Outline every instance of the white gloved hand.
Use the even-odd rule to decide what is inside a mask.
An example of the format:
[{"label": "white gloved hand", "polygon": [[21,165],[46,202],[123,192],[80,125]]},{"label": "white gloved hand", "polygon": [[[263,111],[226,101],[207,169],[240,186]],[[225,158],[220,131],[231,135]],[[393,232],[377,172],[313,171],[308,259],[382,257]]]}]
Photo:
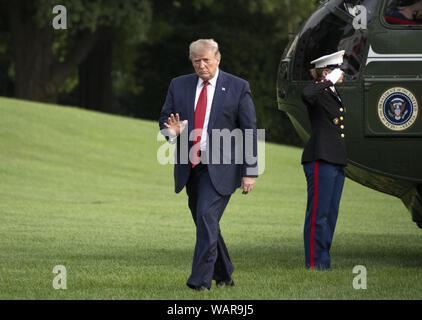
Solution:
[{"label": "white gloved hand", "polygon": [[334,84],[339,80],[342,75],[343,71],[341,69],[337,68],[330,73],[326,76],[326,80],[328,80],[332,82]]}]

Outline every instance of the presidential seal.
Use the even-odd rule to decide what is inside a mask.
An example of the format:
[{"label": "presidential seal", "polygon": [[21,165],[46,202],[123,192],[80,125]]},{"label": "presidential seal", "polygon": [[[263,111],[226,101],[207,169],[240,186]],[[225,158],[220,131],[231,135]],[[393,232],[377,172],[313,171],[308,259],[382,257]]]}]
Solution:
[{"label": "presidential seal", "polygon": [[394,87],[384,92],[381,96],[378,103],[378,115],[380,120],[383,124],[385,126],[391,130],[398,131],[404,130],[412,126],[416,119],[418,114],[418,104],[415,95],[407,89],[400,87]]}]

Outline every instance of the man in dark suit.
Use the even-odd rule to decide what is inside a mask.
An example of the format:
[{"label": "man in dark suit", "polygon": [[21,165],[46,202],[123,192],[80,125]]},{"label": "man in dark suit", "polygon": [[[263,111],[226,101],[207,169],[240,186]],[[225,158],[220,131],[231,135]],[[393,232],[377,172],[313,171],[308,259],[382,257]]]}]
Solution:
[{"label": "man in dark suit", "polygon": [[302,155],[302,162],[307,182],[307,189],[308,195],[304,231],[305,261],[306,267],[324,270],[331,268],[330,250],[338,215],[340,200],[345,178],[345,167],[347,163],[344,128],[344,118],[346,110],[334,85],[342,82],[344,73],[340,68],[343,62],[344,50],[317,59],[311,62],[316,66],[311,71],[315,81],[303,90],[302,98],[307,107],[311,125],[312,133]]},{"label": "man in dark suit", "polygon": [[191,274],[186,284],[189,288],[197,290],[207,290],[211,288],[212,280],[216,281],[217,286],[233,286],[232,273],[234,269],[229,256],[228,251],[220,231],[219,222],[233,192],[240,187],[245,195],[253,189],[257,174],[257,149],[256,116],[248,82],[218,69],[221,58],[217,43],[211,39],[200,39],[190,44],[190,59],[196,73],[180,76],[172,79],[159,119],[160,128],[170,143],[176,143],[176,161],[174,169],[175,190],[178,194],[185,186],[188,197],[188,203],[196,228],[196,241]]}]

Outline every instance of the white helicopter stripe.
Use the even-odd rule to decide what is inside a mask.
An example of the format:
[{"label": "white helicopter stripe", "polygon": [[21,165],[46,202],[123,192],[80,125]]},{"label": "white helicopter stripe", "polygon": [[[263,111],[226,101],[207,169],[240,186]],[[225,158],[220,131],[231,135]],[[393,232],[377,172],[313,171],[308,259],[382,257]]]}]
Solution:
[{"label": "white helicopter stripe", "polygon": [[389,62],[400,61],[422,61],[422,54],[379,54],[373,51],[372,47],[370,46],[367,59],[366,64],[367,65],[372,62],[389,61]]}]

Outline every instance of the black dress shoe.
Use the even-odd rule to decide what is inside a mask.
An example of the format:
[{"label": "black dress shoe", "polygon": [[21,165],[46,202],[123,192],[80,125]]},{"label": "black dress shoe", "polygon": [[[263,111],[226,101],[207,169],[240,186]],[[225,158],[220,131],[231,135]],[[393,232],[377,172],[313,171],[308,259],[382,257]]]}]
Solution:
[{"label": "black dress shoe", "polygon": [[209,291],[210,289],[202,285],[201,286],[197,286],[189,284],[187,284],[188,287],[194,290],[199,291]]},{"label": "black dress shoe", "polygon": [[219,280],[217,281],[216,279],[216,285],[217,287],[234,286],[234,282],[231,278],[230,280]]}]

